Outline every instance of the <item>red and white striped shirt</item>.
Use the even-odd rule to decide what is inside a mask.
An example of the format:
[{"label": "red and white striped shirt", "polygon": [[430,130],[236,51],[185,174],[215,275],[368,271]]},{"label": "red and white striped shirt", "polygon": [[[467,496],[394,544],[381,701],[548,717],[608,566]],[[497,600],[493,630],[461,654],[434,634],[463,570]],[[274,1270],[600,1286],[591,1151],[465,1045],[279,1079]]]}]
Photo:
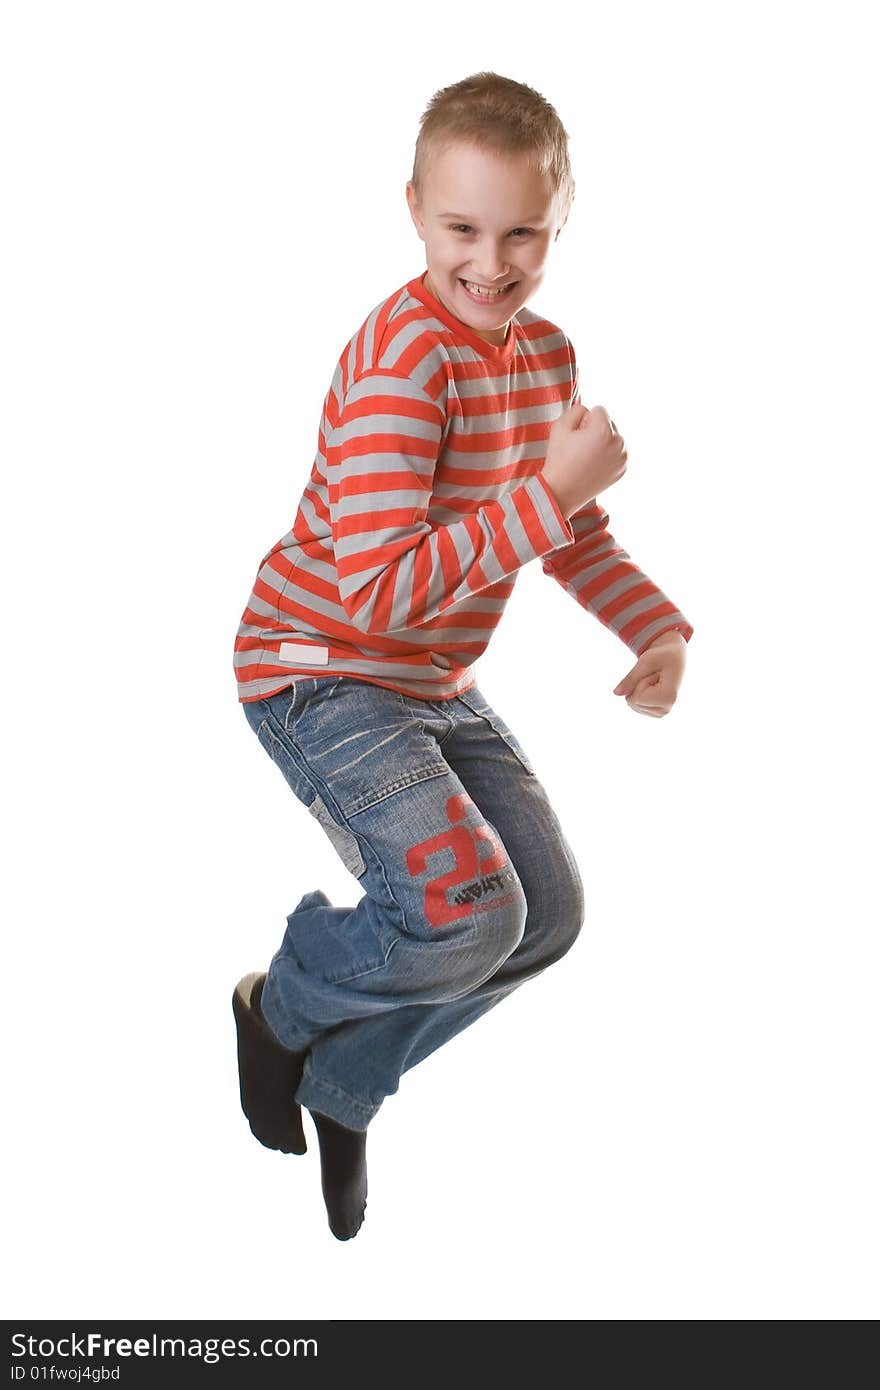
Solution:
[{"label": "red and white striped shirt", "polygon": [[451,313],[426,289],[422,276],[412,279],[373,310],[341,354],[323,407],[316,457],[292,526],[263,557],[233,645],[239,701],[262,699],[283,689],[298,675],[341,674],[375,683],[418,698],[442,700],[466,691],[476,680],[473,664],[485,649],[501,617],[521,566],[534,559],[638,656],[659,633],[677,627],[688,641],[694,629],[681,612],[635,565],[607,531],[608,515],[595,497],[566,520],[541,473],[551,424],[578,395],[578,373],[572,345],[560,328],[524,306],[512,317],[505,344],[492,346]]}]

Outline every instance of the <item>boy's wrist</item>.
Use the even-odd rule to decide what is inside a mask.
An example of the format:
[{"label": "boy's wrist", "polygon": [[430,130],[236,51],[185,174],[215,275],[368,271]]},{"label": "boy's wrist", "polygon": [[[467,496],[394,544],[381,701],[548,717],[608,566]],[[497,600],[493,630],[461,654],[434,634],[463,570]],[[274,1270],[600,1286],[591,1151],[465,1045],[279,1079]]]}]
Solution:
[{"label": "boy's wrist", "polygon": [[564,493],[564,489],[548,475],[546,468],[540,470],[542,479],[545,485],[551,492],[561,513],[567,521],[572,513],[576,508],[570,504]]}]

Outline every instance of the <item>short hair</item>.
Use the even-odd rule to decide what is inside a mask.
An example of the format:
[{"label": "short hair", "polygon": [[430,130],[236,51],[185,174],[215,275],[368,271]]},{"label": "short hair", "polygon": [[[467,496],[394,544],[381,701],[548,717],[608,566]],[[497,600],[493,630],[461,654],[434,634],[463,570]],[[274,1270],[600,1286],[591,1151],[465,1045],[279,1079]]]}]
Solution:
[{"label": "short hair", "polygon": [[560,222],[565,222],[576,192],[568,155],[568,133],[553,106],[534,88],[490,71],[482,71],[435,92],[422,116],[415,151],[412,180],[416,196],[421,202],[427,170],[432,158],[457,143],[468,143],[502,156],[527,156],[537,172],[550,174],[558,199]]}]

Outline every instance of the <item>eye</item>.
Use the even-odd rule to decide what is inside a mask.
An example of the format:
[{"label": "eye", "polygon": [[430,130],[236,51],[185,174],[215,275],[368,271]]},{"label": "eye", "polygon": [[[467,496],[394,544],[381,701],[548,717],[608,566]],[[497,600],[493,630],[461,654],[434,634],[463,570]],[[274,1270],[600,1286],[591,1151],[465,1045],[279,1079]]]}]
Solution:
[{"label": "eye", "polygon": [[[454,224],[449,228],[454,232],[468,233],[474,229],[468,224]],[[532,229],[528,228],[515,228],[511,233],[512,236],[520,233],[527,237],[532,235]]]}]

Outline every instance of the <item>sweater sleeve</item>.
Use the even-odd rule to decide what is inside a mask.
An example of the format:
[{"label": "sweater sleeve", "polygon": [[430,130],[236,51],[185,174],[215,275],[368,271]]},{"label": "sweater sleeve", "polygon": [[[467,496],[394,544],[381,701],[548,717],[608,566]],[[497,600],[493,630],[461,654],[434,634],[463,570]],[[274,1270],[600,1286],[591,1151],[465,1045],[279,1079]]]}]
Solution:
[{"label": "sweater sleeve", "polygon": [[[688,642],[693,632],[692,624],[668,597],[637,567],[608,530],[609,514],[594,497],[568,518],[575,540],[546,555],[541,563],[543,572],[553,577],[579,604],[619,637],[638,656],[663,632],[677,628]],[[568,339],[572,377],[570,404],[577,403],[579,395],[578,368],[571,343]]]},{"label": "sweater sleeve", "polygon": [[365,633],[387,633],[416,627],[438,616],[457,602],[507,578],[527,563],[572,540],[574,533],[540,473],[529,477],[500,497],[447,524],[431,524],[427,518],[446,422],[442,408],[413,379],[374,367],[350,383],[327,447],[328,503],[340,598],[351,622]]},{"label": "sweater sleeve", "polygon": [[542,562],[543,572],[553,577],[579,604],[619,637],[638,656],[663,632],[677,628],[688,642],[693,632],[692,624],[668,597],[636,566],[608,530],[609,515],[594,497],[568,519],[576,537],[573,542],[547,555]]}]

